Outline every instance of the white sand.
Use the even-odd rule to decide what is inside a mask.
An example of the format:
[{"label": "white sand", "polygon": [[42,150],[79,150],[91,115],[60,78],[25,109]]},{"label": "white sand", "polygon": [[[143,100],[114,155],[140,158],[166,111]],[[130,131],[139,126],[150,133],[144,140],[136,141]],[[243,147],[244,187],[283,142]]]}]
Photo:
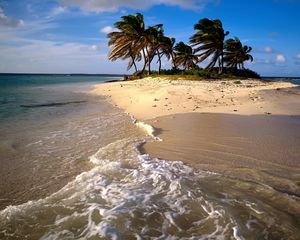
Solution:
[{"label": "white sand", "polygon": [[139,80],[107,83],[97,85],[93,93],[109,96],[116,104],[127,112],[139,119],[149,119],[162,116],[179,113],[198,112],[227,113],[245,115],[269,114],[284,115],[296,115],[300,114],[300,95],[294,94],[289,94],[288,88],[296,86],[294,84],[282,82],[264,82],[256,80],[241,80],[241,84],[236,83],[237,80],[188,81],[184,80],[169,80],[162,78],[153,78],[150,77]]}]

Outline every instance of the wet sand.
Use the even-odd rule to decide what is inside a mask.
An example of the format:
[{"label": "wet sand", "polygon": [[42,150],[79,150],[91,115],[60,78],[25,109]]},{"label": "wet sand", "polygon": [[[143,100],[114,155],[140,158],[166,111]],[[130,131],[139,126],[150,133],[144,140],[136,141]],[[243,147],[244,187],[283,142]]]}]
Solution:
[{"label": "wet sand", "polygon": [[161,117],[146,121],[157,129],[156,135],[164,140],[161,142],[148,142],[141,147],[141,151],[162,159],[175,160],[180,160],[199,169],[220,173],[226,176],[268,185],[279,191],[300,197],[300,116],[269,116],[271,115],[244,116],[225,114],[199,113],[188,113],[186,114],[179,114]]}]

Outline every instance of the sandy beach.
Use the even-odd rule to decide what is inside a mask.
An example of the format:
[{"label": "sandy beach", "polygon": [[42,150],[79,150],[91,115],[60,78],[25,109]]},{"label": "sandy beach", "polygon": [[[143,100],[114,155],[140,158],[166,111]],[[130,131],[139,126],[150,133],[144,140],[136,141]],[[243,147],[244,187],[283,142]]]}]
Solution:
[{"label": "sandy beach", "polygon": [[292,88],[297,86],[284,82],[270,82],[255,80],[225,80],[197,81],[175,80],[169,80],[162,78],[145,78],[140,80],[121,82],[117,82],[101,84],[96,86],[94,93],[108,96],[121,108],[135,117],[143,120],[172,114],[193,112],[224,113],[246,115],[272,114],[277,115],[300,115],[299,93]]},{"label": "sandy beach", "polygon": [[180,160],[199,169],[221,173],[230,176],[257,182],[294,195],[300,196],[299,180],[300,158],[300,152],[298,147],[300,143],[300,123],[299,119],[300,109],[300,92],[296,85],[285,82],[272,82],[253,80],[194,81],[168,80],[161,78],[145,78],[140,80],[100,84],[96,86],[94,93],[109,96],[115,104],[136,118],[154,126],[156,133],[163,141],[148,142],[141,147],[140,151],[162,159],[175,160]]}]

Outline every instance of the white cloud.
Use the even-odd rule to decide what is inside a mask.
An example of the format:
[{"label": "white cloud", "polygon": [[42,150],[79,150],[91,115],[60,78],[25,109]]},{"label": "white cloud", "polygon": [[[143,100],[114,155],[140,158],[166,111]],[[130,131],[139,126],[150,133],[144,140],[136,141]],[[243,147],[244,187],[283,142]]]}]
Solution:
[{"label": "white cloud", "polygon": [[13,27],[19,27],[24,25],[24,21],[22,20],[20,20],[10,17],[7,16],[2,8],[0,6],[0,26],[9,27],[15,28]]},{"label": "white cloud", "polygon": [[68,8],[67,7],[59,6],[54,8],[53,8],[46,17],[47,20],[51,20],[51,19],[55,18],[60,15],[68,12]]},{"label": "white cloud", "polygon": [[268,46],[263,49],[265,53],[273,53],[274,51],[274,49]]},{"label": "white cloud", "polygon": [[67,12],[67,8],[65,7],[59,6],[55,8],[54,8],[51,13],[51,16],[54,16],[59,15],[63,13]]},{"label": "white cloud", "polygon": [[114,31],[116,31],[118,30],[110,26],[106,26],[104,27],[100,30],[101,32],[106,34],[110,33]]},{"label": "white cloud", "polygon": [[96,12],[111,12],[120,10],[122,8],[128,8],[137,10],[142,9],[146,9],[152,6],[162,4],[166,5],[177,6],[188,9],[201,10],[208,2],[217,2],[220,0],[149,0],[145,1],[139,0],[58,0],[63,4],[71,6],[77,6],[85,11]]},{"label": "white cloud", "polygon": [[23,38],[22,45],[17,46],[9,45],[0,45],[0,53],[1,57],[0,68],[0,72],[26,72],[55,73],[121,73],[122,70],[126,72],[126,62],[114,63],[107,61],[108,48],[106,47],[106,43],[96,45],[92,45],[74,42],[66,43],[55,41],[33,40]]},{"label": "white cloud", "polygon": [[296,55],[295,58],[298,60],[300,60],[300,53]]},{"label": "white cloud", "polygon": [[278,54],[277,56],[276,54],[275,61],[278,63],[285,63],[287,61],[286,57],[282,54]]},{"label": "white cloud", "polygon": [[253,52],[257,53],[270,54],[280,53],[272,47],[270,46],[265,46],[267,47],[259,48],[255,48],[254,47]]},{"label": "white cloud", "polygon": [[272,61],[268,59],[253,59],[255,60],[251,63],[247,63],[250,64],[264,64],[269,65],[270,63],[270,65],[274,64],[274,61]]},{"label": "white cloud", "polygon": [[103,50],[104,49],[108,49],[103,47],[103,46],[96,45],[92,45],[90,46],[84,47],[80,50],[86,51],[90,51],[94,52]]}]

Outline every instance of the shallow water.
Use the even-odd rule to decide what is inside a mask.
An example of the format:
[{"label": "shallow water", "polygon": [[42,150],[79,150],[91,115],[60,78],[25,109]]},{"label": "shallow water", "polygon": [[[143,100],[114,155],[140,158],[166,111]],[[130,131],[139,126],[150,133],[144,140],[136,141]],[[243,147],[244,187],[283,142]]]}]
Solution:
[{"label": "shallow water", "polygon": [[[253,183],[227,178],[217,174],[199,171],[185,165],[179,161],[173,162],[155,159],[138,153],[135,147],[141,140],[133,136],[118,140],[102,148],[89,159],[95,165],[91,170],[81,174],[59,191],[47,198],[7,208],[0,213],[0,237],[8,239],[176,239],[296,239],[299,233],[296,216],[291,214],[300,211],[299,200],[281,194],[268,187]],[[289,209],[284,209],[288,205],[293,207]]]},{"label": "shallow water", "polygon": [[[106,144],[106,137],[103,132],[107,125],[122,121],[110,104],[105,104],[103,98],[89,95],[85,92],[90,91],[96,78],[85,77],[80,82],[77,77],[73,78],[61,76],[46,76],[28,75],[6,76],[0,75],[0,86],[0,209],[10,204],[19,204],[34,199],[46,196],[60,189],[82,171],[92,168],[86,159],[98,149],[101,144]],[[98,82],[102,82],[111,78],[97,76]],[[38,107],[24,108],[23,106],[40,106]],[[62,104],[53,106],[53,102]]]},{"label": "shallow water", "polygon": [[[2,202],[14,204],[0,211],[0,239],[217,239],[296,239],[299,235],[300,203],[298,198],[277,191],[266,185],[197,169],[186,165],[181,161],[164,161],[139,152],[139,148],[145,141],[161,144],[165,141],[155,136],[152,126],[135,120],[101,98],[80,93],[73,101],[80,99],[86,102],[73,105],[69,104],[51,109],[37,108],[30,108],[30,110],[45,111],[41,118],[29,118],[34,125],[27,124],[26,113],[15,126],[15,132],[2,127],[6,139],[10,139],[6,145],[1,145],[8,157],[1,159],[1,164],[10,165],[11,175],[1,169],[2,173],[8,177],[1,180],[1,191],[5,189],[16,197],[15,202]],[[59,102],[61,97],[57,91],[55,99]],[[4,179],[12,181],[3,184]]]}]

